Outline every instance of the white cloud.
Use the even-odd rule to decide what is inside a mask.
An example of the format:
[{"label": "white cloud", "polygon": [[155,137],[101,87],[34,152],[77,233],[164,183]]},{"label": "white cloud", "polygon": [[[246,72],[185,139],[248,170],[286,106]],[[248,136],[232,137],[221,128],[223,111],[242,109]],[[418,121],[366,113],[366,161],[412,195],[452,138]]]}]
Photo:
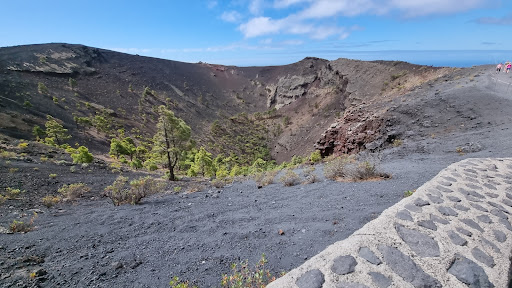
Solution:
[{"label": "white cloud", "polygon": [[258,17],[250,20],[246,23],[239,26],[239,30],[244,34],[246,38],[258,37],[259,36],[278,33],[282,28],[280,27],[282,21],[277,20],[273,20],[268,17]]},{"label": "white cloud", "polygon": [[238,22],[242,19],[242,15],[236,11],[226,11],[221,15],[221,19],[226,22],[229,22],[234,23]]},{"label": "white cloud", "polygon": [[287,46],[296,46],[301,45],[305,42],[301,40],[285,40],[287,41],[282,41],[280,44]]},{"label": "white cloud", "polygon": [[255,14],[253,15],[258,15],[262,13],[263,11],[263,7],[264,3],[263,0],[251,0],[251,1],[249,5],[249,9],[250,13]]},{"label": "white cloud", "polygon": [[273,38],[265,38],[267,39],[263,39],[258,42],[261,44],[267,45],[271,44],[273,40],[271,39]]},{"label": "white cloud", "polygon": [[293,5],[300,3],[314,1],[312,0],[275,0],[273,6],[278,9],[282,8],[286,8]]},{"label": "white cloud", "polygon": [[[337,36],[340,40],[347,38],[351,32],[359,29],[340,27],[334,25],[328,26],[322,26],[318,21],[340,17],[351,17],[361,15],[382,15],[386,14],[406,18],[420,17],[432,15],[452,14],[477,8],[489,3],[491,0],[467,0],[463,1],[457,0],[274,0],[272,7],[276,9],[284,9],[297,4],[306,4],[306,8],[280,19],[276,19],[261,15],[265,2],[261,0],[250,0],[249,11],[255,15],[260,15],[249,20],[238,27],[246,38],[251,38],[274,34],[286,34],[307,35],[314,39],[324,39]],[[476,19],[477,22],[498,23],[507,25],[509,18],[495,19]]]},{"label": "white cloud", "polygon": [[481,24],[500,25],[512,25],[512,14],[510,14],[503,17],[498,17],[500,18],[494,17],[485,17],[476,19],[475,22]]}]

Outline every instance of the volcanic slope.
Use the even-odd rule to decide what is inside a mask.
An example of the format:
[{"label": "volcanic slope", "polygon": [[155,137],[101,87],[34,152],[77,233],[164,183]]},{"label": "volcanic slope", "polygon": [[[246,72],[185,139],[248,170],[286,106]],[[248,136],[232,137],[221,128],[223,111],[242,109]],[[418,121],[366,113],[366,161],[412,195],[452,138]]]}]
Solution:
[{"label": "volcanic slope", "polygon": [[[360,105],[384,108],[379,116],[385,124],[384,132],[398,140],[374,156],[381,158],[381,169],[393,176],[390,180],[382,181],[343,183],[326,180],[321,176],[322,166],[315,167],[321,182],[284,188],[282,184],[272,184],[258,190],[253,181],[238,183],[220,189],[206,188],[194,193],[169,193],[152,196],[136,206],[126,205],[118,207],[100,196],[103,186],[109,184],[115,175],[100,167],[86,168],[79,177],[94,184],[87,196],[73,205],[64,203],[49,209],[39,204],[28,207],[17,205],[22,200],[10,200],[0,207],[0,223],[4,228],[14,219],[30,216],[34,210],[38,212],[34,232],[0,235],[0,286],[83,287],[168,287],[169,280],[174,276],[189,280],[200,287],[219,287],[222,274],[230,272],[229,265],[247,259],[253,264],[265,253],[269,261],[268,267],[275,274],[293,269],[334,242],[344,239],[402,198],[405,191],[416,189],[450,164],[468,157],[512,157],[510,146],[512,139],[512,91],[510,74],[494,74],[492,65],[460,69],[415,87],[412,91],[388,100]],[[38,190],[38,196],[55,193],[56,188],[78,177],[66,167],[43,161],[29,155],[23,159],[0,162],[0,183],[2,188],[22,185],[28,198]],[[365,111],[347,111],[327,134],[340,135],[333,131],[352,131],[348,116]],[[42,185],[36,180],[56,171],[59,176]],[[333,139],[333,153],[341,145]],[[28,276],[36,270],[38,276],[33,280]]]},{"label": "volcanic slope", "polygon": [[[365,118],[381,110],[382,106],[373,110],[371,105],[392,99],[406,93],[418,85],[450,73],[454,69],[425,67],[401,62],[367,62],[343,59],[331,61],[310,57],[291,65],[263,67],[239,67],[200,63],[193,64],[120,53],[81,45],[61,44],[41,44],[0,48],[0,133],[17,138],[32,139],[31,131],[34,125],[43,126],[47,114],[61,120],[73,136],[73,141],[85,145],[95,152],[104,153],[109,149],[109,136],[121,127],[131,136],[150,137],[154,132],[157,116],[155,108],[159,105],[166,105],[191,126],[195,140],[215,154],[234,150],[240,154],[247,153],[241,144],[228,142],[211,127],[216,119],[227,127],[236,122],[231,117],[245,113],[253,123],[266,129],[258,135],[251,135],[253,127],[242,123],[233,130],[244,138],[259,137],[269,149],[272,157],[279,162],[288,161],[294,155],[307,155],[314,150],[314,145],[326,129],[349,110],[364,110]],[[97,115],[106,116],[111,130],[101,131],[89,126],[81,126],[74,122],[74,117],[93,117]],[[371,142],[375,139],[363,139]]]}]

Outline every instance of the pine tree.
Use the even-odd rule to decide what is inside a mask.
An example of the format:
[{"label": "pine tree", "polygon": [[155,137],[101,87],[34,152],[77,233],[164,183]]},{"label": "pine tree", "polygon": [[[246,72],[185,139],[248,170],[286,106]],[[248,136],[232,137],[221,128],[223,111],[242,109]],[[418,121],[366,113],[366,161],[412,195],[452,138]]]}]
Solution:
[{"label": "pine tree", "polygon": [[158,154],[166,163],[169,170],[169,180],[174,181],[176,180],[175,169],[181,158],[189,148],[187,145],[190,139],[191,133],[190,127],[181,119],[175,116],[174,113],[162,105],[159,108],[159,117],[157,125],[157,131],[153,138],[154,145],[153,148],[154,152]]},{"label": "pine tree", "polygon": [[71,137],[67,132],[68,130],[66,129],[51,116],[47,114],[47,122],[45,123],[47,139],[46,143],[55,143],[59,146],[63,140],[64,141],[71,138]]}]

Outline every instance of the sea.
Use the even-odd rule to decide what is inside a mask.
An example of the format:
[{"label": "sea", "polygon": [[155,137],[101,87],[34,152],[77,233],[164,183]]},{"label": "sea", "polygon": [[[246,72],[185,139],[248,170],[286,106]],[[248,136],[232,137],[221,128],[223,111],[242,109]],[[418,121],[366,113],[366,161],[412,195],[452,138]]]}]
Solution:
[{"label": "sea", "polygon": [[508,61],[512,61],[512,50],[429,50],[422,51],[414,50],[394,50],[390,51],[345,51],[341,57],[368,61],[377,60],[403,61],[415,64],[439,67],[469,67],[481,65],[504,63]]}]

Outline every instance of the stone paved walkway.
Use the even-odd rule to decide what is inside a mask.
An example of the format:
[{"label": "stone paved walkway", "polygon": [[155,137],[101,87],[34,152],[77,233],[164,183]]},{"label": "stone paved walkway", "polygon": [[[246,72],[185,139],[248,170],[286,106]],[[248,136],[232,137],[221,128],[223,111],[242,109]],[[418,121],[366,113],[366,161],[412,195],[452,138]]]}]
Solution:
[{"label": "stone paved walkway", "polygon": [[317,288],[344,287],[353,288],[378,287],[508,287],[512,250],[512,225],[510,221],[512,216],[512,158],[503,159],[467,159],[451,165],[443,170],[435,177],[421,187],[412,195],[386,210],[376,219],[367,224],[348,238],[332,245],[305,263],[269,285],[268,288]]}]

